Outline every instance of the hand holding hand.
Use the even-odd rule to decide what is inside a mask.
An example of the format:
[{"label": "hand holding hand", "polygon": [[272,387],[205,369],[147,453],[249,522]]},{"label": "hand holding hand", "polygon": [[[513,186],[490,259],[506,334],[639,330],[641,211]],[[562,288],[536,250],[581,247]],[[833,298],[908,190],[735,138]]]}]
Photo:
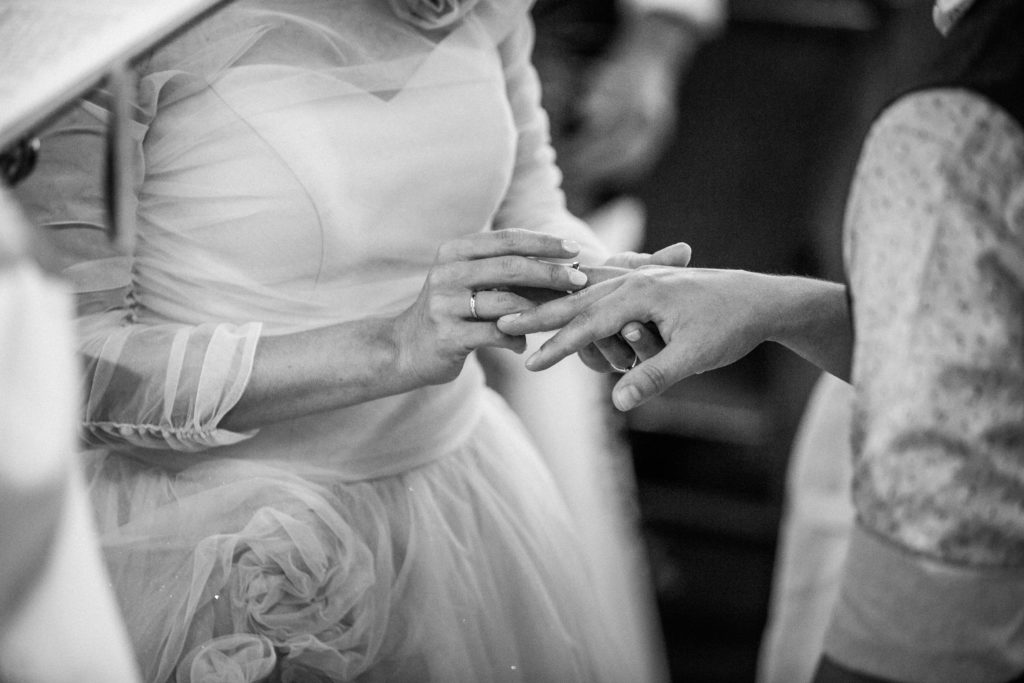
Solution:
[{"label": "hand holding hand", "polygon": [[[607,373],[612,372],[625,373],[638,362],[653,355],[664,347],[664,343],[654,326],[648,327],[632,321],[624,327],[622,332],[629,332],[629,338],[620,333],[601,339],[580,349],[578,354],[582,362],[594,371]],[[659,265],[686,267],[691,259],[691,248],[686,243],[677,243],[651,254],[632,252],[624,252],[611,256],[602,267],[584,269],[592,285],[623,275],[636,268],[647,265]]]},{"label": "hand holding hand", "polygon": [[613,401],[620,410],[628,410],[657,395],[687,376],[727,365],[737,360],[769,337],[772,312],[770,288],[765,286],[768,276],[744,271],[692,269],[648,265],[525,312],[502,318],[497,326],[508,335],[562,328],[526,362],[530,370],[542,370],[599,339],[616,334],[631,322],[625,333],[630,335],[644,324],[654,323],[666,346],[650,355],[651,346],[642,352],[648,357],[621,378],[613,390]]},{"label": "hand holding hand", "polygon": [[534,308],[536,304],[521,294],[529,289],[552,290],[561,294],[576,290],[587,282],[586,274],[566,266],[537,259],[568,259],[579,253],[580,245],[546,234],[522,230],[503,230],[475,234],[447,242],[441,246],[417,300],[393,321],[397,370],[417,385],[441,383],[454,379],[460,371],[468,354],[478,347],[500,347],[522,352],[526,340],[520,335],[509,335],[498,330],[495,321],[501,316]]}]

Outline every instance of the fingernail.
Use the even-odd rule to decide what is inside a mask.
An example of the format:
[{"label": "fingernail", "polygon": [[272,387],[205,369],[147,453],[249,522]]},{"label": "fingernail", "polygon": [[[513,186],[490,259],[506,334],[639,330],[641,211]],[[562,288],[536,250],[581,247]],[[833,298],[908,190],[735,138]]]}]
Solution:
[{"label": "fingernail", "polygon": [[570,282],[574,285],[581,286],[586,284],[588,280],[587,275],[579,270],[569,269],[569,276]]},{"label": "fingernail", "polygon": [[628,341],[633,342],[638,342],[641,338],[641,331],[637,328],[632,328],[627,331],[623,333],[623,337]]},{"label": "fingernail", "polygon": [[613,399],[616,406],[622,411],[628,411],[637,405],[640,400],[640,395],[637,389],[632,386],[627,386],[616,390],[613,395]]},{"label": "fingernail", "polygon": [[564,251],[574,254],[579,252],[581,247],[579,243],[574,240],[567,239],[562,241],[562,247]]},{"label": "fingernail", "polygon": [[503,325],[511,322],[519,318],[522,314],[518,312],[517,313],[509,314],[500,317],[497,321],[499,327]]},{"label": "fingernail", "polygon": [[526,368],[532,370],[538,361],[539,352],[535,352],[526,360],[525,364]]}]

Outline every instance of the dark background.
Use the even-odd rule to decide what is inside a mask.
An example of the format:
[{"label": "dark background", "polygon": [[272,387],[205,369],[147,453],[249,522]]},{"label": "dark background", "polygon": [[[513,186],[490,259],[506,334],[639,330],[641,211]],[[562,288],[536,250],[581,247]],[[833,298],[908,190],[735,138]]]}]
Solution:
[{"label": "dark background", "polygon": [[[912,1],[894,4],[861,0],[732,0],[727,31],[701,49],[681,88],[679,129],[670,149],[640,193],[648,206],[647,252],[681,240],[693,245],[695,266],[726,267],[842,279],[841,228],[845,195],[863,136],[878,109],[909,82],[940,41],[930,19],[931,2]],[[780,347],[765,344],[733,367],[690,378],[657,400],[630,414],[629,421],[643,520],[673,680],[694,683],[753,681],[762,631],[766,621],[787,460],[795,430],[817,370]]]}]

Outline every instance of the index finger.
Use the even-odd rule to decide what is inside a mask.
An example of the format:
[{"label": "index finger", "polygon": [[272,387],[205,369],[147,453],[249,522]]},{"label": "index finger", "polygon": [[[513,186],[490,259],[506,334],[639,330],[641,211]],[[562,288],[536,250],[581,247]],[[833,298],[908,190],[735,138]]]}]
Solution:
[{"label": "index finger", "polygon": [[520,335],[552,330],[560,328],[578,315],[595,301],[617,288],[615,280],[596,284],[539,305],[527,311],[502,317],[496,322],[500,331],[511,335]]},{"label": "index finger", "polygon": [[575,316],[568,320],[561,329],[541,346],[526,362],[526,367],[531,370],[542,370],[552,366],[564,358],[601,339],[615,336],[626,323],[640,318],[644,314],[640,309],[641,304],[637,304],[614,292],[585,307]]},{"label": "index finger", "polygon": [[581,248],[578,242],[545,233],[521,229],[505,229],[476,233],[448,241],[441,245],[438,250],[438,260],[444,262],[481,259],[507,255],[542,257],[561,259],[571,258],[579,253]]}]

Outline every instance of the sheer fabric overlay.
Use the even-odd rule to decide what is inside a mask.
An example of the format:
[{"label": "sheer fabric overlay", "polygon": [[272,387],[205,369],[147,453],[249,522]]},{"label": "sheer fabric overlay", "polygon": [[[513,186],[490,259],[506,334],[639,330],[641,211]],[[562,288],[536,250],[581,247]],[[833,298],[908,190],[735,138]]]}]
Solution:
[{"label": "sheer fabric overlay", "polygon": [[643,681],[635,634],[621,633],[593,595],[590,573],[557,488],[511,412],[487,389],[473,360],[455,382],[238,433],[220,423],[244,392],[261,338],[362,318],[396,314],[412,303],[442,240],[503,226],[546,230],[584,243],[586,261],[599,259],[603,249],[564,208],[529,53],[533,37],[524,2],[479,2],[452,24],[432,30],[400,19],[380,0],[242,0],[158,51],[141,66],[134,134],[137,141],[137,246],[129,257],[114,253],[103,243],[102,155],[107,114],[99,97],[75,110],[46,136],[38,171],[19,191],[36,222],[52,227],[66,257],[65,274],[78,291],[90,484],[112,578],[147,681],[602,681]]}]

